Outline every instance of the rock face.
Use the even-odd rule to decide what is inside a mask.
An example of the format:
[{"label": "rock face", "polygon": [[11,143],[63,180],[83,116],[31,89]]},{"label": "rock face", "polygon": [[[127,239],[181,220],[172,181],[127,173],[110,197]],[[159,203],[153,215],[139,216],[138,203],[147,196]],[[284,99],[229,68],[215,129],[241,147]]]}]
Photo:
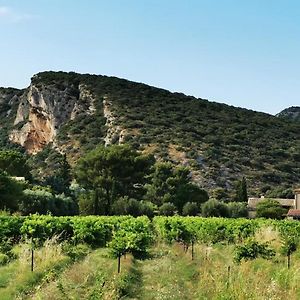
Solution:
[{"label": "rock face", "polygon": [[121,144],[124,142],[126,134],[126,130],[121,128],[116,122],[117,118],[114,115],[112,107],[112,103],[109,100],[107,96],[103,98],[103,109],[104,117],[106,118],[106,122],[107,132],[105,139],[104,137],[105,146],[109,146],[107,145],[118,143],[116,144]]},{"label": "rock face", "polygon": [[42,150],[45,145],[55,141],[56,134],[58,129],[69,120],[74,120],[80,113],[93,114],[95,110],[94,103],[94,97],[84,84],[77,87],[71,86],[66,86],[58,87],[54,85],[47,85],[41,84],[37,85],[31,84],[20,98],[14,125],[20,128],[12,130],[9,137],[12,142],[19,144],[25,148],[29,154],[35,154]]},{"label": "rock face", "polygon": [[295,121],[300,121],[300,107],[298,106],[292,106],[294,107],[290,107],[286,109],[285,109],[276,115],[278,117],[288,119]]}]

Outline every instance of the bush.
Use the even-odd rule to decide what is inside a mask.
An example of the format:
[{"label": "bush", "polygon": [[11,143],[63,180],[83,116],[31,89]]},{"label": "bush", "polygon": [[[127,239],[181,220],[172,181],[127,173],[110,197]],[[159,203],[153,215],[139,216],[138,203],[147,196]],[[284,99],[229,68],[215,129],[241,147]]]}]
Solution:
[{"label": "bush", "polygon": [[261,217],[275,219],[281,219],[283,214],[287,211],[281,207],[281,205],[275,200],[267,199],[258,203],[256,209],[256,215],[257,217]]},{"label": "bush", "polygon": [[78,197],[79,213],[81,215],[91,215],[95,214],[95,199],[94,192],[83,192],[85,193],[80,193]]},{"label": "bush", "polygon": [[113,203],[112,210],[115,215],[131,215],[135,217],[145,215],[149,217],[153,217],[154,213],[155,205],[148,201],[139,201],[135,199],[130,199],[127,197],[121,197],[123,198],[119,198],[114,204]]},{"label": "bush", "polygon": [[148,218],[152,218],[154,216],[155,212],[156,209],[157,211],[157,206],[153,204],[153,203],[149,201],[144,201],[144,200],[140,202],[141,208],[141,215],[144,215],[150,217]]},{"label": "bush", "polygon": [[81,259],[87,255],[90,251],[91,250],[89,246],[85,244],[76,244],[78,245],[65,244],[63,247],[63,251],[74,261],[80,259]]},{"label": "bush", "polygon": [[247,241],[244,245],[240,245],[236,246],[234,260],[239,263],[242,259],[248,260],[252,260],[258,257],[261,257],[265,259],[271,259],[274,255],[275,257],[275,250],[269,247],[270,246],[266,243],[257,243],[259,242],[252,240]]},{"label": "bush", "polygon": [[19,206],[20,211],[25,215],[37,213],[42,214],[46,214],[50,213],[57,216],[66,215],[75,215],[78,211],[77,204],[69,197],[64,196],[63,194],[59,195],[54,195],[47,190],[39,189],[27,189],[23,191],[24,196]]},{"label": "bush", "polygon": [[159,207],[159,211],[160,215],[169,216],[173,216],[176,212],[176,207],[173,203],[167,202],[165,203]]},{"label": "bush", "polygon": [[235,218],[248,217],[247,203],[239,202],[231,202],[227,204],[228,210],[229,210],[229,214],[231,218]]},{"label": "bush", "polygon": [[113,214],[118,215],[128,215],[137,216],[141,215],[141,206],[139,202],[135,199],[130,199],[127,197],[124,197],[120,198],[113,204],[112,209]]},{"label": "bush", "polygon": [[196,216],[200,211],[199,207],[198,207],[197,203],[193,202],[187,202],[184,206],[182,212],[183,215],[186,216]]},{"label": "bush", "polygon": [[215,199],[211,199],[201,205],[202,215],[205,217],[229,217],[229,211],[227,205]]}]

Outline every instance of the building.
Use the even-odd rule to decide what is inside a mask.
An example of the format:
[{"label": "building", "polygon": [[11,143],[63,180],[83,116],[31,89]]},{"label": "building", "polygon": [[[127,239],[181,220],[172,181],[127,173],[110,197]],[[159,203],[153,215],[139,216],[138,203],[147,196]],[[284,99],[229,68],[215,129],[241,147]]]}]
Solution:
[{"label": "building", "polygon": [[[271,198],[267,198],[273,200],[274,200],[280,203],[282,207],[288,209],[287,217],[290,219],[300,219],[300,189],[294,189],[295,195],[294,199],[289,199]],[[263,196],[259,198],[248,198],[248,212],[249,218],[255,218],[256,214],[256,207],[258,203],[266,199]]]}]

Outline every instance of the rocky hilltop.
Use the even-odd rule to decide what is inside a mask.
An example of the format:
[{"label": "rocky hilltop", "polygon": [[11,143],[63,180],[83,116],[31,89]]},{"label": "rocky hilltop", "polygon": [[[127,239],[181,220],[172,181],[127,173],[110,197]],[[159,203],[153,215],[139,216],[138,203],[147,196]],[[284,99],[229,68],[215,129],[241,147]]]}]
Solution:
[{"label": "rocky hilltop", "polygon": [[66,153],[71,163],[87,151],[100,144],[128,143],[143,152],[151,153],[159,160],[165,160],[188,166],[192,171],[191,176],[200,186],[209,189],[222,188],[226,190],[232,188],[237,180],[245,176],[251,191],[256,194],[278,186],[286,188],[300,183],[300,123],[292,122],[266,114],[212,102],[185,95],[114,77],[60,72],[44,72],[33,76],[29,87],[22,90],[0,88],[0,147],[21,147],[31,155],[36,171],[44,174],[52,170],[56,152]]},{"label": "rocky hilltop", "polygon": [[300,121],[300,107],[298,106],[294,106],[287,108],[282,111],[276,115],[278,117],[288,119],[294,121]]}]

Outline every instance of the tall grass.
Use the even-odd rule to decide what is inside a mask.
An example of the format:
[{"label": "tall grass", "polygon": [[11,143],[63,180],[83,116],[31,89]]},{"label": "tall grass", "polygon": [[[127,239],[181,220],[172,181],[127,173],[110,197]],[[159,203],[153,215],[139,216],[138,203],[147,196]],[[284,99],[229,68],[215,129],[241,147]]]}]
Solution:
[{"label": "tall grass", "polygon": [[0,282],[2,283],[0,289],[1,300],[22,299],[32,288],[40,283],[53,273],[55,270],[60,268],[68,262],[69,258],[63,254],[61,244],[57,243],[56,237],[45,242],[44,246],[38,249],[34,250],[34,272],[31,271],[31,244],[29,241],[18,245],[18,249],[16,250],[18,257],[16,260],[7,265],[0,268]]}]

